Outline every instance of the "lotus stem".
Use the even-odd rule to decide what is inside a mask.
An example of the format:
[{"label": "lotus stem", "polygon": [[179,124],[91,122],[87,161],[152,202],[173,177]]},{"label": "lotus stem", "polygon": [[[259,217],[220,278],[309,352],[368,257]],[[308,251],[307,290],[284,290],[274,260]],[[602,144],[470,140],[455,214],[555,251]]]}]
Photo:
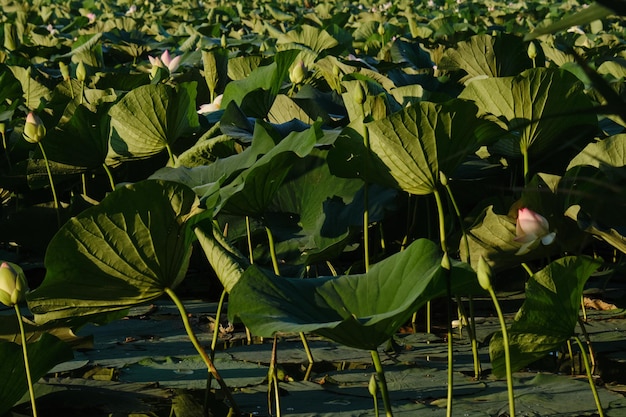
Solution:
[{"label": "lotus stem", "polygon": [[165,147],[169,156],[170,163],[174,166],[176,161],[172,150],[170,145],[166,143]]},{"label": "lotus stem", "polygon": [[526,147],[522,147],[521,151],[523,158],[523,169],[524,185],[528,184],[529,177],[528,179],[529,173],[529,159],[528,150]]},{"label": "lotus stem", "polygon": [[507,382],[507,386],[509,406],[509,417],[515,417],[515,407],[512,375],[510,350],[508,334],[503,314],[493,287],[489,286],[488,291],[491,297],[495,307],[501,327],[505,357],[505,369]]},{"label": "lotus stem", "polygon": [[534,274],[530,268],[526,263],[521,263],[522,266],[529,276],[530,277],[532,277]]},{"label": "lotus stem", "polygon": [[578,319],[579,325],[583,334],[585,338],[585,341],[588,347],[589,351],[589,357],[591,365],[592,372],[595,372],[596,366],[595,354],[591,341],[590,337],[587,331],[586,332],[585,322],[582,321],[580,317]]},{"label": "lotus stem", "polygon": [[279,385],[277,369],[277,335],[274,336],[272,351],[270,363],[268,373],[268,407],[269,415],[272,415],[271,404],[271,396],[272,386],[274,389],[274,398],[276,406],[276,416],[280,417],[281,415]]},{"label": "lotus stem", "polygon": [[[270,228],[266,226],[265,228],[267,233],[270,251],[274,272],[278,276],[280,276],[280,271],[279,271],[277,258],[273,236]],[[302,331],[299,334],[303,344],[309,364],[314,363],[314,359],[307,340],[305,335]]]},{"label": "lotus stem", "polygon": [[598,413],[600,417],[604,417],[604,414],[601,402],[592,376],[591,369],[588,356],[580,339],[576,336],[574,336],[576,341],[579,346],[585,367],[587,376],[594,399],[597,407]]},{"label": "lotus stem", "polygon": [[248,246],[249,260],[252,265],[254,262],[253,249],[252,245],[251,230],[250,218],[249,216],[245,216],[246,229],[247,243]]},{"label": "lotus stem", "polygon": [[219,384],[225,396],[228,400],[232,409],[237,416],[241,414],[234,398],[228,387],[223,379],[214,365],[212,360],[201,345],[194,332],[189,321],[186,310],[181,301],[172,289],[167,287],[163,290],[174,302],[178,309],[186,331],[193,345],[205,363],[209,371]]},{"label": "lotus stem", "polygon": [[104,170],[107,175],[111,189],[111,191],[115,191],[115,182],[112,173],[109,168],[104,162],[102,165]]},{"label": "lotus stem", "polygon": [[[212,338],[210,354],[210,358],[213,363],[214,360],[216,347],[219,330],[219,322],[221,315],[222,309],[227,291],[224,289],[222,292],[218,305],[214,327],[213,337]],[[207,385],[205,393],[205,398],[204,407],[205,415],[209,415],[209,408],[208,410],[210,388],[212,380],[212,374],[209,372],[207,376]]]},{"label": "lotus stem", "polygon": [[[479,379],[482,372],[481,365],[478,353],[478,344],[476,338],[476,333],[473,298],[470,294],[469,299],[469,310],[470,315],[468,324],[469,330],[469,335],[471,343],[472,353],[474,364],[475,379]],[[471,267],[471,257],[467,232],[463,222],[459,208],[450,186],[446,178],[442,174],[442,178],[444,181],[446,190],[452,204],[460,226],[465,247],[465,253],[466,261]]]},{"label": "lotus stem", "polygon": [[21,342],[22,348],[28,387],[31,404],[33,413],[33,417],[37,417],[37,412],[34,392],[29,363],[28,357],[27,346],[27,341],[25,335],[25,331],[24,327],[21,313],[17,302],[14,306],[16,313],[19,325],[21,338]]},{"label": "lotus stem", "polygon": [[58,226],[60,229],[61,225],[60,209],[56,191],[54,184],[49,162],[47,155],[41,141],[39,141],[38,144],[43,156],[46,167],[48,177],[51,188],[57,220]]},{"label": "lotus stem", "polygon": [[441,264],[446,274],[447,306],[447,323],[448,367],[447,371],[448,383],[447,390],[446,417],[452,417],[453,384],[453,368],[454,364],[453,357],[453,341],[452,326],[451,322],[452,318],[451,305],[451,262],[448,254],[445,227],[445,218],[441,196],[436,187],[433,192],[436,202],[438,213],[440,240],[443,255]]},{"label": "lotus stem", "polygon": [[386,417],[393,417],[391,405],[386,379],[380,358],[378,351],[374,349],[370,351],[379,382],[380,386],[381,393],[386,413]]}]

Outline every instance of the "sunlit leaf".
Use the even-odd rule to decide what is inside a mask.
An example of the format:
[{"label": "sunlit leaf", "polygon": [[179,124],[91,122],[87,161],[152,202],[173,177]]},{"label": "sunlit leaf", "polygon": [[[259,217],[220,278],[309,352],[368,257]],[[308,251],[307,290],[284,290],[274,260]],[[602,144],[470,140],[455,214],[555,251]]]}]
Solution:
[{"label": "sunlit leaf", "polygon": [[106,197],[100,204],[71,219],[63,226],[50,243],[45,257],[46,275],[42,285],[28,295],[29,306],[40,323],[54,319],[80,315],[87,315],[123,309],[161,296],[165,287],[175,288],[185,276],[191,252],[192,235],[185,222],[197,205],[196,195],[184,185],[149,180],[120,188]]}]

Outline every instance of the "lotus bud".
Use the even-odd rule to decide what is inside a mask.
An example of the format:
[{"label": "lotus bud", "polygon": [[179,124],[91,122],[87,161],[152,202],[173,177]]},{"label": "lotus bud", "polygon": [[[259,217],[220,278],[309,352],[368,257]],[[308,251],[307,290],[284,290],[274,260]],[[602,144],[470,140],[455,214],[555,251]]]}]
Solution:
[{"label": "lotus bud", "polygon": [[380,23],[377,30],[379,35],[382,36],[384,36],[385,32],[384,24]]},{"label": "lotus bud", "polygon": [[492,269],[482,255],[478,261],[477,271],[477,275],[480,286],[484,289],[488,291],[491,289]]},{"label": "lotus bud", "polygon": [[226,48],[227,46],[227,38],[225,34],[222,34],[220,41],[221,46],[222,48]]},{"label": "lotus bud", "polygon": [[361,84],[359,83],[358,83],[354,93],[354,100],[356,104],[361,105],[365,102],[365,98],[366,99],[364,90]]},{"label": "lotus bud", "polygon": [[537,56],[537,51],[536,46],[534,42],[530,42],[527,51],[527,53],[530,59],[534,60]]},{"label": "lotus bud", "polygon": [[297,85],[302,83],[305,79],[308,73],[308,69],[304,62],[301,59],[291,70],[289,76],[292,83]]},{"label": "lotus bud", "polygon": [[550,232],[549,228],[549,224],[546,218],[535,212],[527,208],[522,208],[518,210],[518,216],[516,226],[516,236],[515,241],[523,243],[522,247],[518,250],[517,255],[522,255],[527,253],[541,242],[544,245],[550,245],[554,240],[557,232]]},{"label": "lotus bud", "polygon": [[46,133],[46,129],[41,119],[37,115],[30,111],[26,118],[23,132],[23,136],[25,140],[31,143],[38,143],[42,140]]},{"label": "lotus bud", "polygon": [[76,77],[81,83],[85,81],[87,74],[86,69],[84,64],[81,60],[77,65],[76,70]]},{"label": "lotus bud", "polygon": [[6,306],[11,307],[23,300],[28,288],[27,282],[22,268],[15,264],[8,262],[3,262],[0,266],[0,302]]},{"label": "lotus bud", "polygon": [[6,132],[6,123],[4,122],[0,122],[0,134],[3,138],[5,136]]},{"label": "lotus bud", "polygon": [[60,71],[63,77],[64,81],[69,81],[70,79],[70,72],[69,68],[64,62],[60,62],[59,65]]},{"label": "lotus bud", "polygon": [[377,393],[377,388],[378,390],[375,374],[372,374],[370,380],[369,379],[368,390],[369,392],[372,397],[376,397]]}]

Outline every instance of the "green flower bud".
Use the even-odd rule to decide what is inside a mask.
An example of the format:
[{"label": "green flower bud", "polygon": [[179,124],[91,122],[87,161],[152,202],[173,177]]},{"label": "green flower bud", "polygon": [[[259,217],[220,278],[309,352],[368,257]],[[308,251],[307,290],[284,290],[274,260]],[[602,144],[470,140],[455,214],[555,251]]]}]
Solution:
[{"label": "green flower bud", "polygon": [[308,69],[305,64],[301,59],[300,61],[295,64],[295,65],[291,70],[289,74],[290,80],[293,84],[301,84],[305,79],[308,73]]},{"label": "green flower bud", "polygon": [[374,397],[377,395],[377,383],[376,379],[375,374],[372,374],[368,385],[368,390],[371,396]]},{"label": "green flower bud", "polygon": [[537,56],[537,51],[536,46],[534,42],[530,42],[527,51],[527,53],[530,59],[534,60]]},{"label": "green flower bud", "polygon": [[226,48],[227,46],[227,38],[225,34],[222,34],[220,41],[221,46],[222,48]]},{"label": "green flower bud", "polygon": [[377,31],[380,36],[384,36],[385,32],[385,29],[383,24],[381,22],[378,27]]},{"label": "green flower bud", "polygon": [[487,291],[491,289],[491,284],[492,272],[491,268],[482,255],[479,259],[477,269],[477,275],[480,286]]},{"label": "green flower bud", "polygon": [[30,143],[39,143],[43,139],[46,134],[46,129],[41,119],[37,115],[30,111],[26,118],[26,121],[24,126],[23,135],[24,139]]},{"label": "green flower bud", "polygon": [[80,82],[84,82],[87,76],[87,74],[86,69],[84,64],[81,60],[77,65],[76,70],[76,77]]},{"label": "green flower bud", "polygon": [[64,62],[60,62],[59,65],[60,71],[63,77],[64,81],[69,81],[70,79],[70,72],[69,68]]},{"label": "green flower bud", "polygon": [[0,135],[3,136],[6,134],[6,123],[4,122],[0,122]]},{"label": "green flower bud", "polygon": [[23,300],[28,288],[27,282],[22,268],[15,264],[8,262],[3,262],[0,266],[0,303],[5,305],[11,307]]}]

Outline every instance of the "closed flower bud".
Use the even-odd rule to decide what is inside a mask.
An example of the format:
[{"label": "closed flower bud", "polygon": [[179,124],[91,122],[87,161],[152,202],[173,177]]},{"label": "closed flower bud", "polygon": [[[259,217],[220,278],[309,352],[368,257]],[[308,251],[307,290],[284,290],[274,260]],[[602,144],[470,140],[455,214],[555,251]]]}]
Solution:
[{"label": "closed flower bud", "polygon": [[70,72],[69,68],[64,62],[60,62],[59,65],[60,71],[63,77],[64,81],[69,81],[70,79]]},{"label": "closed flower bud", "polygon": [[372,374],[368,385],[368,390],[371,396],[374,397],[377,395],[377,383],[376,379],[375,374]]},{"label": "closed flower bud", "polygon": [[46,133],[46,129],[41,119],[37,115],[30,111],[26,118],[23,132],[23,136],[25,140],[31,143],[39,143],[44,137]]},{"label": "closed flower bud", "polygon": [[222,48],[226,48],[227,46],[227,38],[225,34],[222,34],[220,40],[220,44]]},{"label": "closed flower bud", "polygon": [[491,288],[491,284],[492,272],[491,268],[487,262],[481,255],[478,261],[477,271],[477,275],[480,286],[487,291]]},{"label": "closed flower bud", "polygon": [[0,266],[0,303],[10,307],[13,306],[23,300],[28,288],[26,279],[22,269],[18,265],[8,262],[3,262]]},{"label": "closed flower bud", "polygon": [[86,69],[84,64],[81,60],[77,65],[76,70],[76,77],[80,82],[84,82],[87,76],[87,74]]},{"label": "closed flower bud", "polygon": [[530,59],[534,60],[537,56],[537,51],[536,46],[534,42],[530,42],[527,51],[527,53]]},{"label": "closed flower bud", "polygon": [[381,22],[378,27],[377,31],[380,36],[384,36],[385,32],[385,29],[383,24]]},{"label": "closed flower bud", "polygon": [[304,62],[301,59],[291,70],[289,75],[290,77],[290,81],[294,84],[301,84],[305,79],[308,73],[308,69]]}]

